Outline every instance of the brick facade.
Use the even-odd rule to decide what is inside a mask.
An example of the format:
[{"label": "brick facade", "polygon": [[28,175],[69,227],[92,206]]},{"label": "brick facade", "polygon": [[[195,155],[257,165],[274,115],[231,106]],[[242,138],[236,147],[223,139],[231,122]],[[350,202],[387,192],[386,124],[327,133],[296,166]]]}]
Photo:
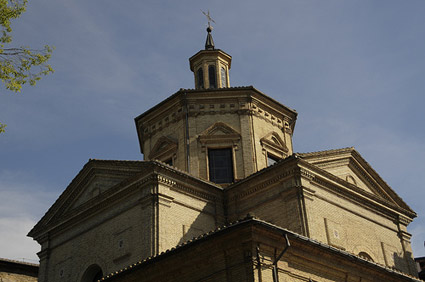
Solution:
[{"label": "brick facade", "polygon": [[[281,248],[282,238],[273,233],[276,228],[291,235],[296,242],[289,252],[291,259],[284,257],[275,265],[280,275],[294,281],[380,281],[416,281],[401,273],[417,276],[410,244],[410,236],[406,228],[416,215],[353,148],[301,154],[294,154],[292,140],[297,113],[251,86],[231,88],[228,81],[231,57],[223,52],[206,50],[192,57],[193,70],[201,66],[206,71],[209,63],[226,70],[227,86],[214,89],[182,89],[135,119],[143,161],[112,161],[90,160],[36,226],[28,234],[41,244],[39,281],[89,281],[127,267],[144,258],[149,261],[141,264],[138,274],[126,274],[119,281],[139,281],[140,276],[152,281],[256,281],[271,281],[271,262]],[[214,149],[231,149],[232,182],[216,184],[210,181],[210,167],[208,151]],[[250,212],[262,220],[255,220],[242,229],[233,228],[219,239],[204,240],[202,244],[190,244],[181,251],[171,251],[172,255],[162,254],[195,237],[245,217]],[[224,77],[216,73],[218,82]],[[262,254],[256,254],[258,245]],[[257,230],[251,224],[262,227]],[[151,261],[162,261],[157,265]]]}]

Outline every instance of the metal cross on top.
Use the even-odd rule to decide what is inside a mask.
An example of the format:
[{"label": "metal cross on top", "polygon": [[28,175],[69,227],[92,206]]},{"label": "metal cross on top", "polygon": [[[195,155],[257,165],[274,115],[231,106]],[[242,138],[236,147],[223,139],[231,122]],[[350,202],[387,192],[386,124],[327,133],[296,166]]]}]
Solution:
[{"label": "metal cross on top", "polygon": [[202,13],[207,17],[208,23],[208,27],[211,27],[210,22],[216,23],[215,22],[212,18],[211,18],[209,10],[208,9],[208,13],[205,13],[205,12],[201,10]]}]

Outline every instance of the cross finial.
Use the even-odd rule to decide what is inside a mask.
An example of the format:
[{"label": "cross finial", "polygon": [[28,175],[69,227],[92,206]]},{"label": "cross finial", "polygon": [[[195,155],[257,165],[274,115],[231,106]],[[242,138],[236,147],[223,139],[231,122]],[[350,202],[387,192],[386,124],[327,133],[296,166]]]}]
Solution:
[{"label": "cross finial", "polygon": [[211,24],[211,22],[215,23],[215,21],[211,18],[209,10],[208,11],[206,14],[205,12],[201,10],[202,13],[207,17],[208,23],[208,27],[212,29],[210,22]]}]

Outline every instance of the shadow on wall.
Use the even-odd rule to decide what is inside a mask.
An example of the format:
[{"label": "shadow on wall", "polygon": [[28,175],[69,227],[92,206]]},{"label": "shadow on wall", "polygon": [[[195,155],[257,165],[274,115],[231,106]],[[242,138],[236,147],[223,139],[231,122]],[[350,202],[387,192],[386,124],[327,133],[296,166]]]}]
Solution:
[{"label": "shadow on wall", "polygon": [[182,224],[182,236],[178,243],[179,245],[201,235],[209,232],[216,229],[219,226],[224,224],[224,222],[220,222],[218,218],[217,214],[214,215],[206,211],[212,209],[210,205],[215,205],[215,203],[208,203],[199,214],[194,221],[190,222],[186,222],[185,224]]},{"label": "shadow on wall", "polygon": [[415,258],[415,261],[417,265],[419,273],[418,274],[418,275],[420,279],[425,281],[425,257],[420,257],[422,258]]},{"label": "shadow on wall", "polygon": [[406,252],[404,256],[397,254],[399,253],[394,252],[392,256],[393,256],[394,264],[394,269],[401,271],[405,273],[413,274],[417,272],[413,259],[413,254],[410,252]]}]

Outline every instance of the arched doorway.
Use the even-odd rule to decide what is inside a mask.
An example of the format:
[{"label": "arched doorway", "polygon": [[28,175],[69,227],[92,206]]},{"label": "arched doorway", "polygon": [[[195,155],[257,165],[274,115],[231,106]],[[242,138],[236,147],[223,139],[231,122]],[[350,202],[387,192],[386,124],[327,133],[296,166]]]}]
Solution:
[{"label": "arched doorway", "polygon": [[101,268],[96,264],[92,264],[94,265],[89,266],[85,272],[82,277],[81,282],[94,282],[100,280],[103,276],[103,272]]}]

